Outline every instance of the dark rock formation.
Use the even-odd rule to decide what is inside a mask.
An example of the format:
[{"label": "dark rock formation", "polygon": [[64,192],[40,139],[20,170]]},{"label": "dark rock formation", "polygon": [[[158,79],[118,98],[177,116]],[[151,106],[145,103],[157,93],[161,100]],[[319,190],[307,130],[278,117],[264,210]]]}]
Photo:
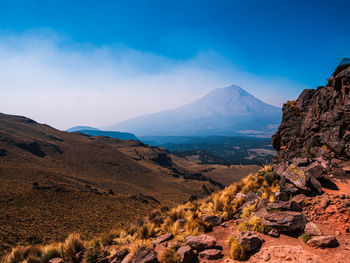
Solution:
[{"label": "dark rock formation", "polygon": [[349,94],[350,86],[350,64],[342,64],[335,72],[326,86],[320,87],[316,90],[310,89],[304,90],[296,101],[290,101],[284,104],[283,109],[283,116],[281,124],[277,132],[272,138],[273,146],[279,153],[277,157],[278,161],[284,161],[291,160],[295,157],[309,158],[323,156],[326,160],[331,157],[350,158],[350,103]]}]

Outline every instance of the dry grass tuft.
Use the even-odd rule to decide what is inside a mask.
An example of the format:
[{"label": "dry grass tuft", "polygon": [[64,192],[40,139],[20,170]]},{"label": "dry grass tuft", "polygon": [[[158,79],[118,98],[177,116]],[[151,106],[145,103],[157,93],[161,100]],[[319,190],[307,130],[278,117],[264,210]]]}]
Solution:
[{"label": "dry grass tuft", "polygon": [[245,260],[246,258],[246,252],[242,246],[240,245],[238,241],[235,237],[231,236],[230,238],[229,236],[227,243],[230,249],[230,254],[231,258],[238,260]]},{"label": "dry grass tuft", "polygon": [[77,262],[79,262],[79,258],[76,254],[84,249],[84,245],[82,240],[81,239],[79,234],[74,233],[74,234],[69,235],[67,239],[65,241],[63,245],[64,258],[68,261]]},{"label": "dry grass tuft", "polygon": [[167,248],[162,252],[160,262],[163,263],[179,263],[181,262],[180,257],[174,248]]},{"label": "dry grass tuft", "polygon": [[41,258],[41,263],[48,263],[49,261],[50,260],[57,257],[60,258],[63,256],[62,253],[62,249],[55,245],[49,245],[44,247],[43,252]]},{"label": "dry grass tuft", "polygon": [[252,231],[258,232],[266,234],[271,228],[270,227],[263,224],[264,220],[258,217],[254,216],[251,216],[248,221],[244,222],[242,222],[238,225],[238,229],[241,231],[247,230]]}]

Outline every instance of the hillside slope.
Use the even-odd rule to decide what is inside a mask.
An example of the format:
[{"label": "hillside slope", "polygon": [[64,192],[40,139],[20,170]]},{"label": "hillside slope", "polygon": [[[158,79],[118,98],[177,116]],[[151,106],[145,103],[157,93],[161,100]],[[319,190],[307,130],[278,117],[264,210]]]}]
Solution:
[{"label": "hillside slope", "polygon": [[279,108],[267,104],[256,98],[238,86],[231,86],[217,89],[194,102],[184,106],[175,109],[142,116],[135,118],[107,127],[108,130],[128,131],[134,133],[138,136],[156,135],[169,136],[218,135],[231,136],[241,134],[248,134],[265,136],[274,132],[281,119],[281,112]]},{"label": "hillside slope", "polygon": [[60,239],[69,233],[77,231],[88,237],[105,232],[105,228],[118,227],[156,207],[181,203],[193,196],[204,196],[203,185],[207,189],[220,189],[215,182],[204,177],[197,171],[194,172],[176,164],[166,150],[155,147],[151,147],[136,141],[124,141],[104,137],[62,132],[24,117],[0,114],[0,250],[20,243],[43,242]]}]

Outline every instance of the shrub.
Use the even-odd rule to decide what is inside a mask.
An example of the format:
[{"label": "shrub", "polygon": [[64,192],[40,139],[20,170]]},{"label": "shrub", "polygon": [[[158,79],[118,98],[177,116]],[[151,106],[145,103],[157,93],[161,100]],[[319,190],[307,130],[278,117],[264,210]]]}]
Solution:
[{"label": "shrub", "polygon": [[79,257],[77,257],[77,253],[83,250],[84,248],[84,246],[79,234],[71,234],[65,241],[63,245],[63,250],[65,259],[69,261],[77,262],[79,261]]},{"label": "shrub", "polygon": [[57,246],[51,245],[44,247],[43,252],[41,256],[41,262],[44,263],[48,263],[49,261],[50,260],[57,257],[62,257],[61,252],[60,254],[60,250]]},{"label": "shrub", "polygon": [[238,260],[245,260],[246,258],[246,253],[244,249],[239,243],[237,239],[235,237],[231,236],[232,237],[229,237],[227,242],[230,250],[230,254],[231,258]]},{"label": "shrub", "polygon": [[175,249],[173,248],[167,248],[162,252],[160,262],[163,263],[181,263],[180,258]]},{"label": "shrub", "polygon": [[302,240],[304,243],[305,243],[312,238],[311,237],[311,236],[305,233],[304,233],[300,236]]},{"label": "shrub", "polygon": [[14,248],[13,248],[10,254],[7,258],[7,262],[10,263],[18,263],[23,261],[29,258],[31,258],[32,262],[33,261],[35,257],[36,259],[41,257],[42,253],[41,249],[37,247],[29,246],[26,247],[21,246]]}]

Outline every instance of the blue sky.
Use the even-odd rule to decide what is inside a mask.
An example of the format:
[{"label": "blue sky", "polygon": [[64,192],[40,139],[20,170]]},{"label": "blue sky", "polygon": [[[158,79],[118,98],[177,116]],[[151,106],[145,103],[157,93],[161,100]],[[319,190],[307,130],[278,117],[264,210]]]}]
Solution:
[{"label": "blue sky", "polygon": [[182,105],[191,101],[218,87],[237,83],[262,100],[275,105],[281,105],[285,100],[294,98],[305,88],[313,88],[324,83],[342,57],[350,56],[350,1],[287,1],[233,1],[196,1],[192,0],[162,1],[141,0],[127,1],[57,1],[53,0],[21,1],[0,1],[0,76],[3,80],[0,87],[3,92],[0,101],[4,112],[26,115],[63,129],[75,124],[105,126],[135,116]]}]

